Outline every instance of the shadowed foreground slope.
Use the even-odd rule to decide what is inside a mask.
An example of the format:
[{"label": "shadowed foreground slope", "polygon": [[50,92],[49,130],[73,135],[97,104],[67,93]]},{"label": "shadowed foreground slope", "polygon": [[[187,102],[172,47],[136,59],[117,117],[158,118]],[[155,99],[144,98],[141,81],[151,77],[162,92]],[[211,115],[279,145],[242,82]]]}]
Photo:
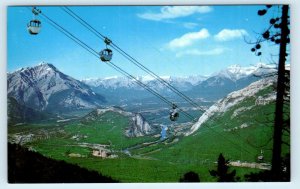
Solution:
[{"label": "shadowed foreground slope", "polygon": [[29,149],[24,148],[19,145],[13,144],[8,143],[8,182],[11,183],[105,183],[118,182],[109,177],[104,176],[100,174],[95,171],[90,171],[73,164],[69,164],[64,161],[59,161],[55,160],[45,157],[38,153],[27,150]]}]

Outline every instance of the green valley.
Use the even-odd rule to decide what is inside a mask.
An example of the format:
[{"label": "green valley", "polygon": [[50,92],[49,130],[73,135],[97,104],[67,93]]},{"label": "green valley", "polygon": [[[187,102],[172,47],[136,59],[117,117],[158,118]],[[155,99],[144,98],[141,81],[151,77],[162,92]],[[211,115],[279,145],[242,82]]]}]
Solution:
[{"label": "green valley", "polygon": [[[149,135],[137,137],[125,137],[125,131],[131,123],[130,119],[126,116],[114,111],[108,111],[98,115],[90,113],[78,120],[67,122],[60,122],[55,125],[50,123],[43,125],[33,124],[9,127],[9,140],[18,143],[22,143],[31,150],[39,152],[45,156],[75,164],[88,169],[97,171],[122,182],[177,182],[182,175],[189,171],[193,171],[200,175],[201,181],[211,182],[216,180],[210,176],[209,171],[215,168],[217,158],[220,152],[233,163],[232,169],[237,169],[237,174],[243,181],[243,176],[247,173],[260,171],[260,169],[269,169],[271,160],[272,136],[272,122],[274,111],[274,101],[270,100],[262,104],[258,104],[257,99],[270,97],[273,93],[272,86],[264,88],[252,96],[246,97],[240,102],[234,105],[224,112],[216,113],[196,131],[188,136],[174,132],[174,128],[169,127],[167,139],[161,139],[158,131]],[[256,158],[263,152],[264,157],[261,162]],[[289,153],[289,147],[283,146],[284,153]],[[175,127],[187,127],[191,127],[183,125]],[[289,144],[289,137],[285,141]],[[229,98],[227,103],[233,101]],[[239,167],[236,162],[240,163]],[[86,116],[93,116],[92,118]]]}]

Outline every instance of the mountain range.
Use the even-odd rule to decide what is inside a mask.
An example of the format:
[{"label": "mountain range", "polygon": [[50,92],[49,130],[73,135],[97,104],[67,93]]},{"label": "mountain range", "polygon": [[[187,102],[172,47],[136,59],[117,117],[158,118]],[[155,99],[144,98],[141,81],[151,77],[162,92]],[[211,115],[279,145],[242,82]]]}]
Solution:
[{"label": "mountain range", "polygon": [[[146,90],[145,90],[131,80],[123,77],[114,77],[93,79],[77,80],[63,73],[51,64],[42,62],[36,66],[24,68],[18,70],[7,75],[8,87],[7,93],[12,106],[19,106],[10,109],[19,109],[30,110],[28,115],[39,111],[51,113],[55,113],[85,109],[90,109],[101,108],[101,106],[107,106],[106,102],[110,102],[117,105],[121,105],[126,101],[135,100],[139,102],[144,102],[149,98],[159,101]],[[184,92],[188,96],[192,98],[199,98],[214,101],[224,97],[231,92],[241,89],[253,82],[262,78],[257,76],[275,72],[275,68],[269,65],[263,64],[256,64],[258,65],[247,67],[241,67],[237,65],[231,66],[225,69],[215,73],[210,76],[190,76],[186,77],[160,76],[162,78],[180,91]],[[158,81],[148,76],[139,76],[136,78],[165,96],[174,97],[174,93]]]},{"label": "mountain range", "polygon": [[[260,63],[256,65],[247,67],[242,67],[238,65],[234,65],[215,73],[210,76],[204,76],[198,75],[185,77],[163,76],[160,77],[180,91],[182,91],[188,96],[195,98],[203,98],[207,100],[217,100],[224,97],[230,92],[241,89],[253,82],[259,80],[263,76],[267,74],[274,73],[277,69],[272,65]],[[126,100],[139,98],[139,99],[152,97],[150,93],[142,88],[133,81],[125,77],[116,76],[112,77],[103,78],[85,79],[80,81],[90,86],[95,91],[102,94],[107,94],[115,99],[119,99]],[[162,94],[170,96],[174,96],[173,92],[160,82],[157,80],[149,76],[139,76],[135,78],[153,88]]]},{"label": "mountain range", "polygon": [[20,104],[37,111],[57,112],[60,110],[71,110],[95,108],[101,106],[105,101],[104,96],[93,92],[89,86],[61,72],[51,64],[45,63],[41,63],[38,65],[33,67],[23,68],[7,75],[8,87],[8,97],[12,97]]}]

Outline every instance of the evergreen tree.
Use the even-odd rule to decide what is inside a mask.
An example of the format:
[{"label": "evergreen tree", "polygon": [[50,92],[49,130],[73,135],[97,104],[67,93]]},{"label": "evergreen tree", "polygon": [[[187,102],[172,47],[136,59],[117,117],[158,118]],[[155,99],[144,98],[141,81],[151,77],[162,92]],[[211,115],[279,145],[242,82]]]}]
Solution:
[{"label": "evergreen tree", "polygon": [[[290,42],[290,31],[289,27],[290,23],[289,18],[289,5],[278,6],[281,8],[281,16],[279,17],[271,18],[269,21],[269,27],[260,35],[255,43],[255,46],[250,50],[258,56],[263,55],[260,51],[261,47],[261,43],[266,42],[264,41],[272,42],[279,46],[278,72],[277,73],[278,78],[277,81],[277,90],[276,103],[274,125],[273,144],[272,163],[271,175],[272,181],[281,181],[280,174],[281,176],[282,153],[281,146],[284,142],[282,140],[283,131],[289,132],[289,111],[285,118],[284,104],[287,100],[289,104],[289,98],[285,100],[285,95],[289,94],[289,80],[289,74],[286,73],[285,66],[288,54],[288,50],[287,47]],[[272,5],[266,5],[266,8],[258,11],[258,16],[263,16],[267,14],[269,9],[272,8]]]},{"label": "evergreen tree", "polygon": [[233,182],[237,181],[236,177],[235,179],[236,171],[234,170],[230,172],[229,171],[229,165],[228,167],[229,160],[226,160],[222,154],[221,152],[218,158],[218,161],[217,170],[211,170],[209,171],[211,175],[211,176],[216,177],[218,182]]},{"label": "evergreen tree", "polygon": [[200,179],[198,174],[192,171],[186,173],[183,175],[184,176],[180,178],[179,182],[200,182]]}]

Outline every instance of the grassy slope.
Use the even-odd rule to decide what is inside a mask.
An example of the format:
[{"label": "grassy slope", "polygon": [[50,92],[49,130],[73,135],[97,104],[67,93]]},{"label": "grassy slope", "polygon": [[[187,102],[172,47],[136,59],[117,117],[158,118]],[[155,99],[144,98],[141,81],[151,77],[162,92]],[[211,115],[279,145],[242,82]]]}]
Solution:
[{"label": "grassy slope", "polygon": [[[199,174],[201,181],[215,181],[209,174],[208,170],[215,169],[218,155],[222,152],[227,159],[254,162],[262,149],[264,150],[266,162],[270,162],[271,158],[272,136],[272,123],[274,108],[274,104],[270,104],[265,106],[259,106],[244,111],[236,117],[232,118],[233,111],[241,107],[246,107],[253,106],[255,102],[255,98],[251,97],[222,114],[207,122],[195,133],[191,136],[182,138],[179,142],[170,144],[164,142],[141,149],[134,150],[132,153],[139,156],[130,157],[120,154],[118,159],[103,159],[90,156],[91,151],[90,149],[72,145],[82,142],[93,143],[112,144],[112,150],[119,150],[143,142],[157,140],[150,137],[128,138],[123,135],[124,128],[128,126],[128,119],[118,114],[109,112],[96,121],[87,124],[79,123],[73,123],[62,127],[66,134],[54,136],[46,140],[36,141],[28,145],[33,146],[36,150],[49,157],[64,160],[68,162],[74,163],[92,170],[96,170],[122,182],[177,182],[182,175],[189,171],[193,171]],[[245,173],[253,172],[258,170],[245,168],[235,168],[238,175],[242,177]],[[72,158],[67,156],[65,152],[74,153],[78,153],[88,156],[85,158]],[[230,129],[241,125],[246,122],[249,127],[228,132],[223,129]],[[89,136],[85,139],[81,137],[78,142],[70,138],[76,134]],[[272,90],[269,88],[257,94],[259,96],[269,93]],[[288,152],[289,148],[285,147],[283,151]],[[14,132],[19,129],[14,128]]]},{"label": "grassy slope", "polygon": [[[176,182],[182,174],[191,170],[199,173],[200,177],[202,181],[213,181],[213,178],[209,175],[208,170],[216,168],[215,161],[221,151],[228,158],[234,160],[241,160],[251,162],[255,162],[257,156],[260,152],[261,146],[267,143],[272,131],[270,125],[265,125],[254,122],[248,127],[234,132],[224,132],[223,129],[238,126],[247,121],[251,120],[260,116],[260,121],[264,121],[267,117],[263,116],[263,112],[266,113],[273,110],[273,105],[259,107],[246,111],[238,117],[232,120],[231,115],[234,110],[242,106],[246,106],[254,103],[254,99],[249,99],[243,103],[233,108],[229,112],[225,113],[222,117],[216,118],[212,121],[208,122],[196,133],[190,137],[184,137],[180,142],[170,145],[160,144],[143,149],[137,150],[136,154],[143,153],[147,151],[153,152],[140,157],[142,159],[134,159],[126,157],[121,159],[107,160],[102,160],[93,158],[88,161],[79,158],[73,161],[87,168],[99,170],[105,174],[112,176],[126,182]],[[252,169],[239,168],[237,173],[241,176],[250,171],[256,171]],[[270,162],[270,151],[265,152],[266,161]],[[263,148],[269,148],[271,143]],[[229,126],[223,123],[231,123]],[[253,146],[258,147],[250,147],[249,142]],[[160,149],[160,151],[155,152],[156,149]],[[241,137],[236,137],[238,133]]]},{"label": "grassy slope", "polygon": [[[274,114],[273,114],[275,106],[273,102],[264,106],[262,105],[253,107],[252,109],[246,110],[238,116],[232,118],[232,115],[235,110],[242,107],[248,107],[255,104],[255,98],[251,97],[233,107],[225,113],[215,117],[207,122],[195,133],[190,137],[185,137],[176,145],[164,147],[160,152],[151,154],[151,157],[175,163],[176,167],[183,164],[188,167],[197,172],[207,181],[212,180],[208,174],[208,170],[215,166],[214,162],[220,153],[222,152],[226,158],[235,161],[240,160],[250,162],[256,162],[257,157],[260,153],[261,148],[264,152],[265,162],[271,162],[272,136],[272,122]],[[225,132],[224,129],[231,129],[242,124],[246,122],[249,127],[228,132]],[[245,172],[254,171],[254,169],[237,169],[238,174],[242,176]],[[256,94],[259,96],[266,94],[270,92],[270,87]],[[289,148],[287,146],[283,146],[283,153],[289,152]],[[207,171],[202,174],[204,168]],[[286,141],[290,141],[287,137]]]}]

